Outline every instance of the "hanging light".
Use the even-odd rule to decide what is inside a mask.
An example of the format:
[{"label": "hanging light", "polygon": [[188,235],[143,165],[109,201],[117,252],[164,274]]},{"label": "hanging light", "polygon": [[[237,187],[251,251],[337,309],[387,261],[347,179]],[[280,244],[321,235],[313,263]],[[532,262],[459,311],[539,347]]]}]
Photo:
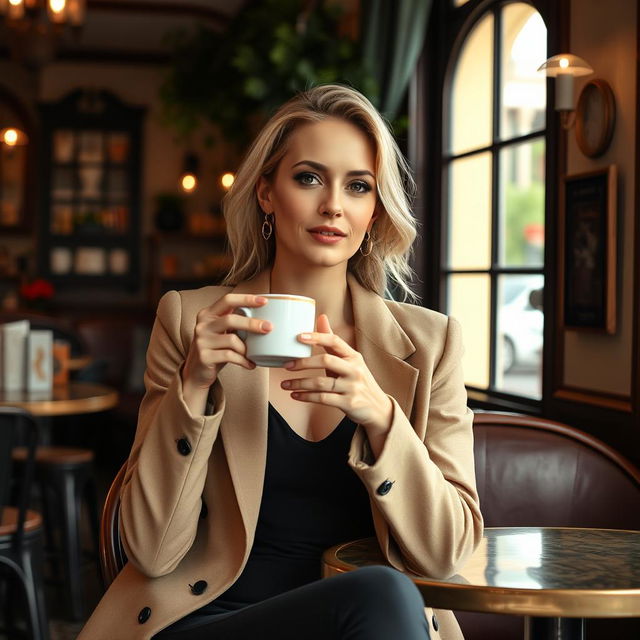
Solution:
[{"label": "hanging light", "polygon": [[7,30],[8,42],[12,55],[15,59],[30,67],[38,67],[50,60],[53,56],[55,42],[62,36],[67,25],[76,33],[84,22],[86,10],[86,0],[0,0],[0,20],[3,15]]},{"label": "hanging light", "polygon": [[185,155],[183,169],[180,180],[182,189],[187,193],[191,193],[196,190],[198,185],[199,163],[199,157],[194,153],[188,153]]},{"label": "hanging light", "polygon": [[231,187],[235,180],[235,175],[230,172],[225,172],[221,177],[220,181],[223,188],[227,190]]}]

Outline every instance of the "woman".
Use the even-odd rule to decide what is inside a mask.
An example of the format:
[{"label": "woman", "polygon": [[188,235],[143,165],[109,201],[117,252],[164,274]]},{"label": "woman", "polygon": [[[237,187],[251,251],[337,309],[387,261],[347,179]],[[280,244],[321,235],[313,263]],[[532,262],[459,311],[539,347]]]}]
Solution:
[{"label": "woman", "polygon": [[[274,115],[251,146],[224,205],[234,264],[224,286],[168,293],[161,299],[147,357],[146,390],[121,496],[122,539],[130,561],[104,596],[79,638],[92,640],[121,638],[198,639],[290,638],[350,640],[460,638],[460,631],[451,612],[426,616],[413,583],[396,570],[376,566],[320,581],[320,554],[325,547],[357,537],[376,535],[386,559],[396,569],[438,577],[450,576],[468,557],[481,537],[482,523],[475,486],[471,423],[461,369],[461,341],[458,323],[424,308],[382,299],[389,276],[407,294],[408,252],[416,233],[403,185],[411,184],[404,161],[381,117],[364,97],[352,89],[329,84],[294,97]],[[312,355],[277,369],[255,368],[236,332],[269,333],[270,323],[233,313],[238,306],[261,307],[265,291],[314,297],[318,311],[316,332],[298,337],[312,346]]]}]

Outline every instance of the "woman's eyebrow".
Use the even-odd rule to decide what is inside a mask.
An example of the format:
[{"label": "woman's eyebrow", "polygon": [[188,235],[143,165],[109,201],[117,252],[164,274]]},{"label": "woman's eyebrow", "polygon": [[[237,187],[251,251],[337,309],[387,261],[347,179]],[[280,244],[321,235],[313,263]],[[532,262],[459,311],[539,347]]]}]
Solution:
[{"label": "woman's eyebrow", "polygon": [[[307,165],[317,170],[326,172],[329,168],[324,165],[314,161],[306,160],[298,162],[291,167],[294,168],[300,165]],[[371,171],[367,170],[354,170],[347,172],[346,176],[355,176],[368,175],[375,180],[375,177]]]}]

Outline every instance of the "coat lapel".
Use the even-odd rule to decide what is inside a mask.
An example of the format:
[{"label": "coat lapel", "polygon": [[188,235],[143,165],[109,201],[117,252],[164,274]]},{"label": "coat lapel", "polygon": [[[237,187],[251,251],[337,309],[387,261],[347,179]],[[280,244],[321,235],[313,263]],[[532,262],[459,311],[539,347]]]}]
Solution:
[{"label": "coat lapel", "polygon": [[384,299],[361,286],[353,275],[348,275],[348,281],[353,307],[357,349],[362,355],[366,364],[383,391],[395,399],[408,417],[410,417],[419,371],[405,361],[417,349],[390,311]]},{"label": "coat lapel", "polygon": [[[225,392],[226,409],[220,425],[220,430],[232,480],[235,490],[247,537],[247,549],[251,546],[259,513],[266,463],[268,408],[268,368],[258,367],[251,371],[238,366],[225,366],[220,375],[220,381]],[[253,279],[241,283],[233,289],[233,293],[269,293],[269,277],[267,271]]]}]

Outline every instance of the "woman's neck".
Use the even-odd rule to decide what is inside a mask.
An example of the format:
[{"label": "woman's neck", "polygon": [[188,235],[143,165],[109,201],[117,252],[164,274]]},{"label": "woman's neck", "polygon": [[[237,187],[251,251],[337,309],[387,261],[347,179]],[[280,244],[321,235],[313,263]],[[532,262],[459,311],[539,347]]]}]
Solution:
[{"label": "woman's neck", "polygon": [[282,268],[277,263],[272,266],[270,277],[270,292],[275,293],[287,293],[310,297],[316,299],[316,315],[326,314],[334,331],[353,326],[353,314],[351,300],[347,286],[346,269],[323,268],[312,271],[296,272],[292,269]]}]

